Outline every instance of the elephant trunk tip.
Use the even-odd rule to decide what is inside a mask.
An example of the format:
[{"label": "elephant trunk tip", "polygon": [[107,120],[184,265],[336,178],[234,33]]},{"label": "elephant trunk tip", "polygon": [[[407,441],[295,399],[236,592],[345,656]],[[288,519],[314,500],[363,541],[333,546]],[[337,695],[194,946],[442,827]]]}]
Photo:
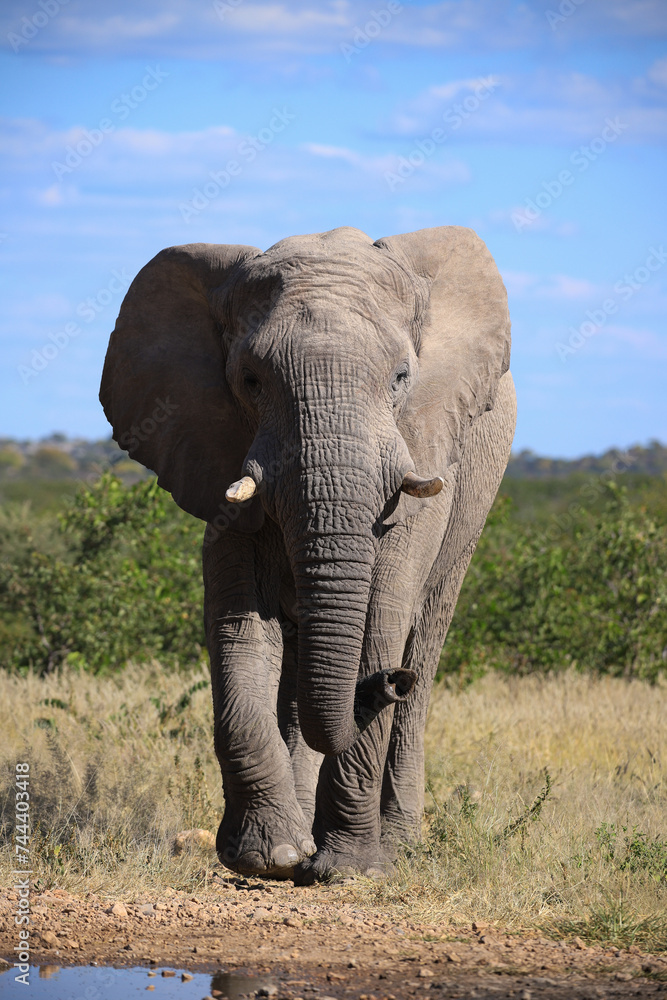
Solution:
[{"label": "elephant trunk tip", "polygon": [[306,718],[301,718],[301,729],[306,743],[313,749],[327,756],[336,756],[349,749],[352,745],[383,709],[389,705],[405,701],[413,692],[417,679],[416,671],[404,668],[381,670],[357,682],[354,703],[354,715],[347,726],[340,723],[334,726],[327,726],[319,723],[310,715]]},{"label": "elephant trunk tip", "polygon": [[414,689],[417,678],[415,671],[403,667],[394,669],[379,671],[361,680],[357,686],[356,697],[357,707],[367,710],[376,709],[375,713],[390,704],[405,701]]}]

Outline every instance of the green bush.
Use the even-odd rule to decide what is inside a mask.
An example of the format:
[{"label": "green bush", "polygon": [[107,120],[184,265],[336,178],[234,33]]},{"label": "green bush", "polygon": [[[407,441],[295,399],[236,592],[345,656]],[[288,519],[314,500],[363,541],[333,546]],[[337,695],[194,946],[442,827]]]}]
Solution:
[{"label": "green bush", "polygon": [[667,666],[667,539],[664,522],[642,506],[629,503],[625,490],[612,483],[606,486],[607,503],[602,513],[579,510],[573,528],[560,530],[556,519],[550,524],[521,524],[511,520],[508,500],[501,500],[494,508],[465,580],[440,663],[440,674],[458,675],[462,684],[494,667],[514,673],[570,668],[655,680]]},{"label": "green bush", "polygon": [[[595,502],[573,514],[555,514],[547,490],[541,509],[534,490],[527,499],[530,518],[507,497],[500,497],[492,511],[465,580],[440,665],[440,673],[465,684],[492,668],[518,674],[567,668],[655,680],[667,666],[667,545],[665,491],[655,480],[649,506],[613,484],[597,488]],[[200,551],[203,524],[182,512],[152,479],[129,487],[107,472],[94,486],[81,489],[57,517],[47,511],[37,518],[27,506],[10,508],[0,517],[0,666],[50,671],[65,661],[99,672],[123,666],[127,660],[145,661],[155,657],[168,664],[189,663],[201,658],[203,641]]]},{"label": "green bush", "polygon": [[5,514],[0,529],[0,665],[10,668],[33,668],[44,674],[65,662],[96,671],[119,668],[129,660],[147,661],[154,657],[171,664],[192,662],[201,659],[203,640],[200,548],[203,525],[179,510],[153,479],[128,488],[117,477],[107,473],[94,486],[80,490],[57,519],[33,519],[27,507],[17,514]]}]

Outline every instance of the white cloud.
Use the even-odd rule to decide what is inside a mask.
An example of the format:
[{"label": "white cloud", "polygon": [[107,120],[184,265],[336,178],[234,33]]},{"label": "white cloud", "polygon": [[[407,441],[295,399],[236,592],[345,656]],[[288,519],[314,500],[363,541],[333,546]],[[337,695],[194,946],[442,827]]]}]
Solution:
[{"label": "white cloud", "polygon": [[558,301],[587,301],[594,300],[604,294],[604,289],[587,279],[561,274],[550,275],[545,277],[526,272],[503,271],[503,279],[510,297],[526,299],[546,299]]},{"label": "white cloud", "polygon": [[[659,142],[667,138],[667,108],[646,93],[648,80],[635,81],[634,93],[629,93],[628,82],[602,80],[579,72],[555,75],[540,70],[530,75],[490,75],[482,78],[446,81],[429,87],[398,105],[381,132],[385,135],[419,138],[427,135],[436,127],[445,128],[448,138],[461,140],[514,141],[585,144],[600,135],[609,120],[622,122],[624,126],[619,137],[622,143]],[[667,79],[667,59],[665,69],[657,62],[648,73],[654,83],[664,71]],[[485,96],[473,108],[473,102],[481,95]]]},{"label": "white cloud", "polygon": [[633,360],[656,361],[662,361],[667,360],[667,336],[658,334],[654,329],[635,327],[627,325],[611,324],[602,326],[597,334],[591,338],[591,342],[599,353],[618,357],[620,353],[624,358],[631,354]]},{"label": "white cloud", "polygon": [[662,87],[667,87],[667,57],[655,62],[649,69],[647,76],[652,82]]},{"label": "white cloud", "polygon": [[[99,0],[94,5],[84,0],[71,0],[27,41],[31,49],[57,55],[131,55],[212,59],[240,55],[255,62],[269,53],[339,53],[341,43],[351,42],[356,30],[364,30],[377,11],[386,10],[385,2],[370,8],[366,0],[295,0],[275,4],[262,0],[214,0],[195,4],[182,0]],[[662,0],[588,0],[556,31],[550,31],[544,12],[536,10],[533,5],[505,0],[437,0],[413,6],[405,0],[401,8],[371,41],[374,46],[394,46],[461,51],[467,47],[475,51],[516,51],[528,45],[562,42],[563,38],[593,38],[597,43],[610,37],[620,41],[659,36],[667,30],[667,7]],[[24,17],[38,8],[19,0],[4,4],[0,19],[0,33],[20,35]]]}]

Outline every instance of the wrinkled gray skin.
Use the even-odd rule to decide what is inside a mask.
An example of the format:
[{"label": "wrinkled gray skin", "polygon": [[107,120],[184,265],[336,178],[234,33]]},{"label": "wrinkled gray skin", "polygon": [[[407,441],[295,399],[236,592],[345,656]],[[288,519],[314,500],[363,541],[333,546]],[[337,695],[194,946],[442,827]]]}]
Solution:
[{"label": "wrinkled gray skin", "polygon": [[[215,723],[215,747],[222,773],[226,806],[216,843],[220,859],[235,872],[309,882],[338,872],[383,870],[394,856],[397,844],[418,836],[423,803],[423,737],[431,684],[462,581],[508,460],[515,422],[515,396],[508,367],[510,330],[505,291],[488,249],[471,230],[444,226],[374,242],[355,228],[285,239],[264,253],[253,247],[198,244],[164,250],[142,270],[127,293],[108,351],[100,397],[119,444],[151,469],[183,508],[207,521],[203,558]],[[422,500],[400,491],[409,471],[446,479],[440,494]],[[257,496],[241,505],[225,501],[225,490],[245,474],[258,484]]]}]

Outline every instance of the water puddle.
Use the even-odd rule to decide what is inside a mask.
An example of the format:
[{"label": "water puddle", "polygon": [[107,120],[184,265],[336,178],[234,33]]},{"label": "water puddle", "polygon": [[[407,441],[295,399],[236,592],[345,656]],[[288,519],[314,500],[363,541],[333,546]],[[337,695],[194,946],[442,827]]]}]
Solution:
[{"label": "water puddle", "polygon": [[[201,1000],[205,997],[211,997],[215,1000],[235,1000],[242,997],[271,997],[277,993],[277,982],[272,976],[250,976],[233,973],[217,972],[212,974],[190,973],[180,969],[162,969],[95,967],[90,966],[60,967],[54,964],[29,968],[29,1000],[129,1000],[134,997],[154,998],[158,1000]],[[10,969],[0,976],[0,996],[27,996],[24,983],[16,982],[14,977],[18,970]]]}]

